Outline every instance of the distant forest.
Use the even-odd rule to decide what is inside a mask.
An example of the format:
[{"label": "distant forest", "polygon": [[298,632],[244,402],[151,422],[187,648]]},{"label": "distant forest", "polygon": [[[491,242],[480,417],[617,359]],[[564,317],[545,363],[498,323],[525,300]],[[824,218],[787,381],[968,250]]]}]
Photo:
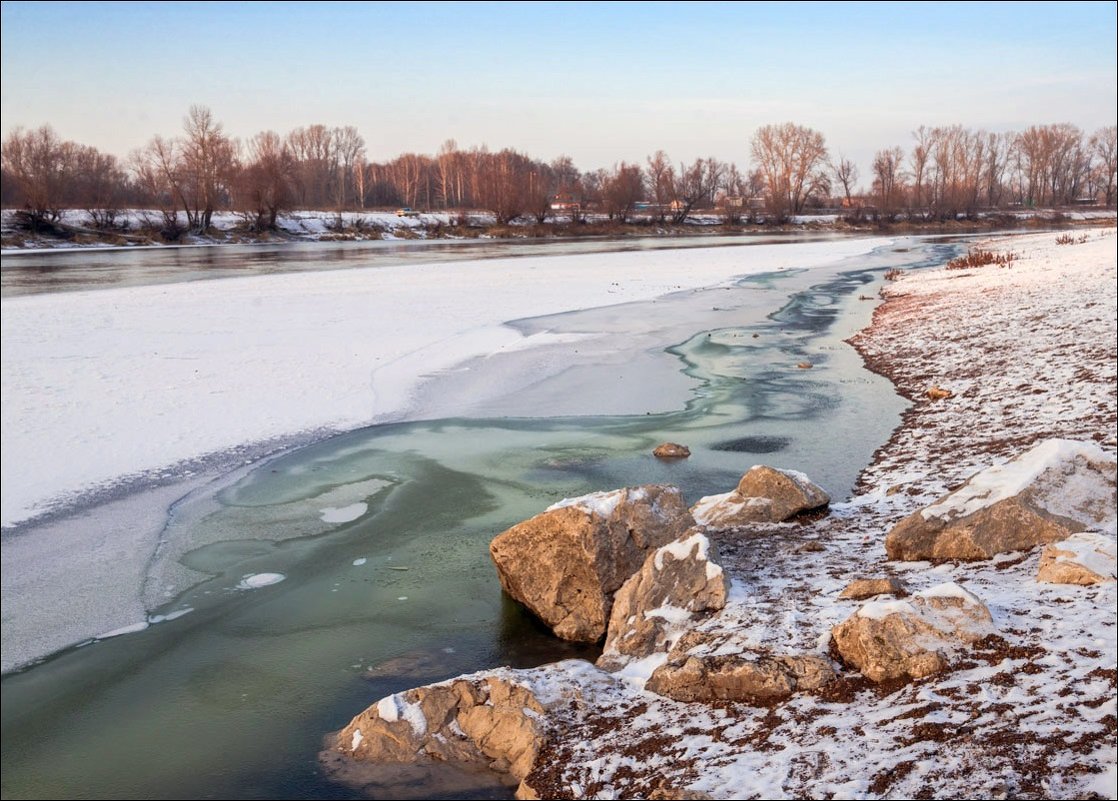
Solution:
[{"label": "distant forest", "polygon": [[1036,125],[1015,133],[992,133],[959,126],[917,128],[907,149],[898,145],[877,151],[865,180],[852,160],[828,151],[823,133],[791,123],[763,126],[751,137],[751,162],[744,167],[710,157],[678,164],[660,150],[641,163],[617,162],[612,168],[583,173],[567,155],[545,162],[512,149],[462,148],[450,139],[433,155],[406,153],[384,164],[367,160],[363,138],[354,127],[305,126],[283,135],[266,130],[243,142],[229,136],[207,107],[193,106],[185,118],[182,134],[171,138],[158,136],[123,160],[89,146],[60,139],[51,127],[12,130],[2,144],[2,206],[17,210],[17,223],[30,230],[51,230],[67,209],[85,210],[87,226],[106,231],[121,227],[122,208],[152,209],[164,238],[208,231],[215,210],[237,211],[253,231],[274,230],[281,215],[292,210],[350,210],[399,207],[428,211],[486,210],[501,224],[522,218],[542,223],[556,219],[579,223],[590,213],[624,223],[637,219],[681,223],[693,212],[717,210],[727,222],[785,222],[790,216],[824,208],[838,208],[857,220],[950,220],[996,209],[1115,204],[1116,126],[1088,134],[1070,123]]}]

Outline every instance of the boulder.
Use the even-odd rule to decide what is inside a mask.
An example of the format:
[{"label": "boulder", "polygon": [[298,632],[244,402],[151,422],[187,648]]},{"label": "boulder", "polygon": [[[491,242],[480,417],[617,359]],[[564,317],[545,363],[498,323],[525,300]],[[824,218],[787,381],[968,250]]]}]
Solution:
[{"label": "boulder", "polygon": [[[457,775],[478,777],[490,771],[494,781],[472,780],[479,785],[520,785],[516,798],[538,798],[527,781],[550,740],[585,724],[596,712],[595,698],[612,697],[622,686],[619,679],[582,660],[568,660],[522,671],[503,668],[472,674],[390,695],[371,705],[334,736],[319,760],[331,777],[360,791],[375,785],[382,788],[376,797],[408,797],[390,793],[410,778],[429,781],[432,763],[449,763]],[[495,797],[488,795],[449,795],[445,797]]]},{"label": "boulder", "polygon": [[588,642],[599,641],[605,634],[615,592],[644,562],[650,552],[676,539],[695,524],[677,487],[648,485],[564,500],[536,516],[499,534],[489,547],[502,586],[509,595],[527,607],[563,639]]},{"label": "boulder", "polygon": [[863,600],[879,595],[890,595],[896,597],[905,597],[909,594],[902,582],[895,578],[868,578],[856,579],[848,584],[839,595],[839,599],[856,600]]},{"label": "boulder", "polygon": [[972,476],[964,486],[900,521],[888,534],[885,542],[888,558],[898,560],[986,560],[999,553],[1026,550],[1040,544],[1053,543],[1088,528],[1113,525],[1116,503],[1116,461],[1095,443],[1048,439],[1007,464],[991,467]]},{"label": "boulder", "polygon": [[954,398],[954,392],[948,389],[933,385],[926,390],[926,397],[933,401]]},{"label": "boulder", "polygon": [[759,465],[753,467],[743,476],[735,490],[728,493],[701,498],[691,509],[693,515],[700,524],[723,527],[761,522],[782,522],[798,514],[827,506],[830,500],[828,494],[802,473]]},{"label": "boulder", "polygon": [[690,450],[687,446],[670,442],[666,442],[657,446],[653,451],[653,455],[658,458],[665,459],[675,459],[688,458],[691,454]]},{"label": "boulder", "polygon": [[1082,532],[1056,543],[1045,546],[1041,555],[1037,576],[1039,582],[1081,585],[1085,586],[1116,581],[1118,574],[1116,570],[1116,545],[1114,539],[1098,532]]},{"label": "boulder", "polygon": [[728,578],[718,563],[716,547],[699,528],[693,528],[678,539],[654,551],[645,561],[640,570],[630,577],[616,594],[610,618],[606,643],[599,666],[616,667],[630,658],[642,658],[658,651],[666,652],[682,632],[682,628],[698,615],[724,608],[729,590]]},{"label": "boulder", "polygon": [[865,604],[848,619],[833,628],[832,634],[835,647],[845,663],[854,667],[873,682],[917,679],[945,670],[953,653],[994,632],[991,613],[978,598],[954,583],[946,583],[916,594],[909,600],[876,601]]},{"label": "boulder", "polygon": [[798,691],[817,689],[835,679],[835,672],[829,660],[819,655],[777,655],[746,648],[733,648],[724,638],[693,631],[685,635],[672,649],[665,663],[655,669],[644,686],[646,690],[683,702],[765,702],[787,697]]},{"label": "boulder", "polygon": [[477,682],[464,679],[413,689],[384,698],[354,718],[336,737],[336,748],[354,759],[379,762],[411,763],[428,757],[462,764],[477,764],[521,779],[529,772],[544,741],[543,720],[544,707],[530,690],[504,679],[491,676]]}]

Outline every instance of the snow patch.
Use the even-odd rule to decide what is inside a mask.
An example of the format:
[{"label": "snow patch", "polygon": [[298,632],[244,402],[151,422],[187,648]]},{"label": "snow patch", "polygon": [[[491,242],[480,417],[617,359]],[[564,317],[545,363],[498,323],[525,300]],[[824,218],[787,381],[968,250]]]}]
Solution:
[{"label": "snow patch", "polygon": [[286,576],[280,573],[260,573],[256,574],[245,574],[236,586],[236,589],[243,590],[252,590],[275,584],[284,581]]},{"label": "snow patch", "polygon": [[124,635],[135,633],[145,630],[149,627],[149,621],[140,622],[128,625],[98,635],[93,639],[102,640]]},{"label": "snow patch", "polygon": [[[925,520],[937,519],[948,520],[967,516],[1019,494],[1050,471],[1057,473],[1069,473],[1076,459],[1114,464],[1115,459],[1095,443],[1060,439],[1050,439],[1040,443],[1012,461],[986,469],[972,476],[966,485],[939,501],[923,509],[921,513]],[[1078,477],[1059,491],[1041,499],[1052,513],[1073,516],[1078,502],[1100,495],[1100,490],[1110,491],[1093,472]]]},{"label": "snow patch", "polygon": [[323,522],[330,523],[343,523],[350,522],[359,518],[367,512],[368,508],[368,504],[364,502],[358,502],[342,507],[328,507],[320,510],[320,518]]},{"label": "snow patch", "polygon": [[627,489],[619,489],[610,491],[597,492],[573,498],[564,499],[548,507],[546,511],[552,511],[563,508],[573,507],[590,514],[596,514],[604,518],[610,517],[619,505],[626,497]]},{"label": "snow patch", "polygon": [[702,533],[697,531],[686,538],[669,543],[657,549],[654,558],[654,566],[656,570],[662,570],[664,556],[669,554],[677,561],[693,558],[699,561],[708,561],[709,539]]}]

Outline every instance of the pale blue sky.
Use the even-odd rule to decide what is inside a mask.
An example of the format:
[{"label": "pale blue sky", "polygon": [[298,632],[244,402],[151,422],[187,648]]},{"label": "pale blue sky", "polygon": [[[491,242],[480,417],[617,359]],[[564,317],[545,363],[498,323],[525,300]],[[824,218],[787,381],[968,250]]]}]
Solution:
[{"label": "pale blue sky", "polygon": [[50,122],[62,135],[122,155],[157,134],[176,134],[191,103],[207,104],[233,135],[245,137],[268,127],[283,132],[302,124],[356,125],[366,140],[370,157],[383,160],[407,150],[433,153],[448,136],[465,145],[511,146],[545,159],[568,152],[584,170],[643,157],[661,147],[678,160],[710,155],[747,163],[750,135],[761,124],[792,121],[822,130],[831,148],[866,164],[876,148],[908,143],[915,126],[959,123],[1001,131],[1044,122],[1072,122],[1090,131],[1116,122],[1116,3],[626,3],[53,3],[3,2],[0,103],[3,131]]}]

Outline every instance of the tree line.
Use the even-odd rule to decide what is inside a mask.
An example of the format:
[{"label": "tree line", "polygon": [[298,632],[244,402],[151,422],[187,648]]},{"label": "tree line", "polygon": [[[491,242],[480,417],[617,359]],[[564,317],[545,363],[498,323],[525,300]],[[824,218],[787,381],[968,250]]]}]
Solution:
[{"label": "tree line", "polygon": [[384,163],[367,160],[365,141],[354,127],[305,126],[283,135],[267,130],[241,142],[228,135],[207,107],[192,106],[177,137],[158,136],[123,160],[86,145],[61,139],[50,126],[12,130],[2,144],[0,186],[4,207],[17,209],[28,228],[53,228],[65,209],[85,209],[90,227],[113,229],[124,207],[155,210],[166,237],[209,230],[215,210],[234,210],[256,231],[275,229],[282,213],[298,209],[339,211],[402,206],[425,210],[488,210],[500,225],[523,217],[542,223],[557,216],[579,223],[591,211],[623,223],[638,217],[681,224],[693,211],[718,209],[729,223],[749,219],[780,222],[811,209],[840,206],[857,218],[943,220],[972,216],[984,209],[1061,206],[1085,202],[1115,205],[1116,127],[1105,127],[1089,135],[1072,124],[1037,125],[1015,133],[994,133],[957,126],[917,128],[908,149],[898,145],[876,151],[866,187],[853,160],[829,151],[823,133],[792,123],[762,126],[752,136],[748,169],[711,157],[677,164],[662,150],[647,157],[643,163],[617,162],[613,167],[583,173],[567,155],[547,162],[508,148],[493,152],[484,146],[465,149],[448,139],[435,155],[407,153]]}]

